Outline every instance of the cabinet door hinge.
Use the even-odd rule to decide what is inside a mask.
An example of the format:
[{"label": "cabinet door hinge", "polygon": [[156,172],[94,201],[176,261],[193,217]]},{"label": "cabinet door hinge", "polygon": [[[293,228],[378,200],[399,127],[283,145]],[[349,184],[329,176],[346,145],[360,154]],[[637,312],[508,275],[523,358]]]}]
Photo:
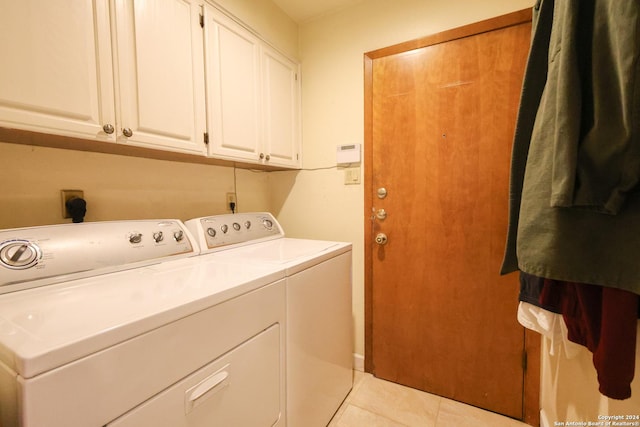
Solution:
[{"label": "cabinet door hinge", "polygon": [[205,145],[208,145],[209,143],[209,137],[208,132],[206,132],[203,134],[204,140]]},{"label": "cabinet door hinge", "polygon": [[523,350],[522,355],[522,365],[523,371],[525,371],[527,370],[528,358],[526,350]]},{"label": "cabinet door hinge", "polygon": [[199,22],[201,27],[204,28],[205,23],[204,20],[204,16],[205,15],[201,14],[199,16]]}]

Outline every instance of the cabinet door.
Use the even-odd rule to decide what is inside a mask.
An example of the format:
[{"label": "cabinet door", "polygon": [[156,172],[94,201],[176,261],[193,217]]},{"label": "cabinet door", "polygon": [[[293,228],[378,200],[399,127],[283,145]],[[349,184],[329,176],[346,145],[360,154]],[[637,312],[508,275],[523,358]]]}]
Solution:
[{"label": "cabinet door", "polygon": [[261,136],[260,87],[260,40],[242,26],[212,7],[205,5],[205,50],[207,93],[208,123],[210,136],[209,155],[217,157],[246,160],[255,162],[259,161],[260,149],[262,145]]},{"label": "cabinet door", "polygon": [[108,0],[83,1],[71,0],[21,0],[17,1],[1,1],[0,6],[0,57],[2,61],[0,68],[0,126],[30,130],[83,138],[113,140],[115,135],[103,133],[103,126],[107,124],[115,125],[115,116],[109,22]]},{"label": "cabinet door", "polygon": [[263,91],[264,131],[265,144],[264,144],[265,158],[268,164],[295,167],[299,167],[300,161],[300,99],[299,66],[268,46],[264,46],[262,58]]},{"label": "cabinet door", "polygon": [[118,107],[118,142],[141,146],[186,152],[204,153],[205,110],[204,95],[204,80],[202,46],[202,30],[199,24],[200,7],[195,0],[115,0],[115,28],[114,55],[116,59],[116,99]]}]

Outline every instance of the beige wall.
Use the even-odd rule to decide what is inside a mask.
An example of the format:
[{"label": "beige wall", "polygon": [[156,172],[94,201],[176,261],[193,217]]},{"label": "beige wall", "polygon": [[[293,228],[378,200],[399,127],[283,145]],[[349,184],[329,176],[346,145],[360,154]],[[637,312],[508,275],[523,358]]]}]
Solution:
[{"label": "beige wall", "polygon": [[[544,410],[541,414],[542,426],[553,426],[555,421],[562,422],[599,422],[598,416],[615,415],[640,415],[640,348],[636,354],[635,378],[631,385],[632,389],[632,398],[625,400],[616,400],[606,398],[599,393],[597,375],[593,365],[592,354],[583,347],[570,343],[571,356],[567,357],[562,344],[556,347],[553,356],[549,355],[551,344],[550,339],[543,339],[542,373],[540,381],[543,385],[541,397],[541,406]],[[640,422],[640,420],[628,420],[622,419],[617,422]],[[640,328],[636,341],[640,344]]]},{"label": "beige wall", "polygon": [[[150,218],[175,218],[184,220],[199,216],[226,213],[226,193],[234,190],[234,168],[156,160],[105,154],[0,143],[0,176],[5,184],[0,194],[0,228],[6,228],[71,222],[62,218],[60,189],[82,189],[87,203],[86,221]],[[268,174],[237,169],[235,173],[239,208],[244,211],[269,209]]]},{"label": "beige wall", "polygon": [[298,25],[286,15],[272,2],[268,0],[210,0],[234,16],[238,18],[257,33],[265,40],[284,53],[292,58],[298,58]]}]

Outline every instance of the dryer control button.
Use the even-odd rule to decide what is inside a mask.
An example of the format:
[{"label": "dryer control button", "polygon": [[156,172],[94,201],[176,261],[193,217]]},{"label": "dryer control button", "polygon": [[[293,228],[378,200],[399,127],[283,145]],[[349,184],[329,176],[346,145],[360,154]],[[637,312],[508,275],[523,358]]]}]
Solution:
[{"label": "dryer control button", "polygon": [[36,244],[25,240],[13,240],[0,244],[0,263],[7,267],[14,269],[26,269],[35,266],[41,257],[41,250]]},{"label": "dryer control button", "polygon": [[250,229],[251,227],[251,221],[247,221],[249,220],[245,221],[244,225],[246,229]]},{"label": "dryer control button", "polygon": [[270,230],[273,228],[273,222],[269,219],[264,219],[263,222],[264,227]]},{"label": "dryer control button", "polygon": [[232,225],[234,229],[234,230],[239,231],[241,228],[240,224],[234,222]]}]

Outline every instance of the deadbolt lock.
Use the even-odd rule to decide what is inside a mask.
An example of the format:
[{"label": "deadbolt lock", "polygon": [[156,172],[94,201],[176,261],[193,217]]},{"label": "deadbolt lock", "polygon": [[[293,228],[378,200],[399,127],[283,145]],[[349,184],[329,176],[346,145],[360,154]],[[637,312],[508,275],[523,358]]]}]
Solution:
[{"label": "deadbolt lock", "polygon": [[387,211],[386,213],[385,209],[380,209],[376,212],[376,216],[379,220],[383,220],[386,219],[387,215]]}]

